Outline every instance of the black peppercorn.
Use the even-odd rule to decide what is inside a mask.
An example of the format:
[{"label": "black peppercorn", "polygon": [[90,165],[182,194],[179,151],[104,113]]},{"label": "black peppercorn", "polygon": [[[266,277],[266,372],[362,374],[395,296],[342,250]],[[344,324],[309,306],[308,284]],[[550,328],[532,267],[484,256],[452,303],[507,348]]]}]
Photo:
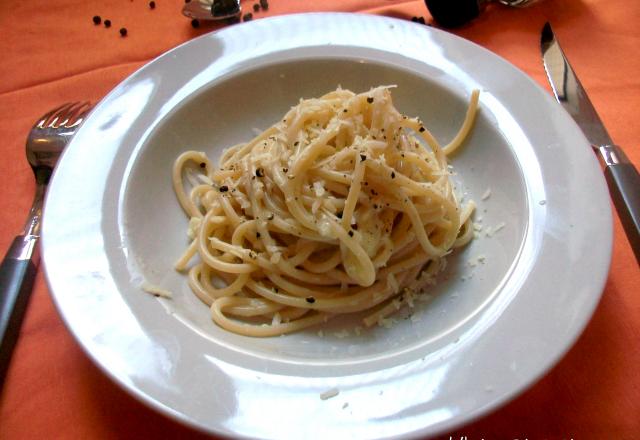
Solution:
[{"label": "black peppercorn", "polygon": [[119,32],[122,37],[128,36],[127,35],[127,29],[123,27],[124,28],[120,28]]},{"label": "black peppercorn", "polygon": [[154,9],[156,6],[156,5],[155,1],[150,1],[149,4],[150,9]]},{"label": "black peppercorn", "polygon": [[111,20],[108,19],[104,21],[104,26],[107,28],[111,27]]},{"label": "black peppercorn", "polygon": [[96,16],[93,17],[93,22],[95,25],[99,25],[101,22],[101,17],[96,15]]},{"label": "black peppercorn", "polygon": [[200,24],[199,20],[195,19],[194,18],[191,22],[191,26],[194,28],[199,28]]}]

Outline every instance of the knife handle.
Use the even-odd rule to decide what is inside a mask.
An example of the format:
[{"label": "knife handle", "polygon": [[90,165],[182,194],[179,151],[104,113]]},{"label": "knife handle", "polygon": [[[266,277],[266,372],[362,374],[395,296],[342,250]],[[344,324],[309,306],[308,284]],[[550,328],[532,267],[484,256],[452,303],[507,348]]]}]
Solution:
[{"label": "knife handle", "polygon": [[637,262],[640,263],[640,175],[635,167],[629,160],[621,149],[616,144],[598,147],[605,163],[605,175],[613,201],[632,249],[635,255]]}]

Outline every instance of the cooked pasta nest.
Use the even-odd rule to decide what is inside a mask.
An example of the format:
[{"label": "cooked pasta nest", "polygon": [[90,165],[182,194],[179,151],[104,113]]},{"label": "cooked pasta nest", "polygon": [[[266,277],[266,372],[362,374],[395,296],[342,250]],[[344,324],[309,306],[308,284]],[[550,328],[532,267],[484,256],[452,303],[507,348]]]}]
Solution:
[{"label": "cooked pasta nest", "polygon": [[180,204],[190,220],[188,231],[190,244],[175,266],[178,271],[188,271],[188,283],[195,294],[210,307],[213,321],[226,330],[249,336],[274,336],[321,324],[337,315],[362,312],[364,326],[371,326],[387,318],[435,279],[444,266],[447,254],[471,241],[473,203],[459,204],[451,180],[447,157],[461,145],[471,129],[478,106],[478,91],[473,91],[463,125],[450,143],[442,147],[419,118],[402,115],[393,105],[390,86],[381,86],[359,94],[339,88],[318,98],[300,100],[282,119],[248,142],[227,148],[216,167],[204,152],[188,151],[176,158],[173,171],[173,185]]}]

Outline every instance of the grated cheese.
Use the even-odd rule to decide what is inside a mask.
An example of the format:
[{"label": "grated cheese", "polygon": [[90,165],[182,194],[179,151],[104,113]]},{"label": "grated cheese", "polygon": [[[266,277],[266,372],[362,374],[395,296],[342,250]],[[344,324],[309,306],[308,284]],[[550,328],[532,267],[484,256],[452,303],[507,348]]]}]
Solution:
[{"label": "grated cheese", "polygon": [[336,396],[339,394],[339,390],[335,388],[332,388],[320,394],[320,399],[323,400],[327,400]]}]

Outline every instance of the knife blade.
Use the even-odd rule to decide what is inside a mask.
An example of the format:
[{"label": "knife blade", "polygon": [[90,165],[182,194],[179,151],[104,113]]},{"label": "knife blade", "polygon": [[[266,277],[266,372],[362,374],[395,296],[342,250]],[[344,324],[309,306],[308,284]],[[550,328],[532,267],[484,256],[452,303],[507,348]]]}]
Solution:
[{"label": "knife blade", "polygon": [[635,167],[629,160],[621,148],[614,143],[606,129],[583,87],[567,59],[548,22],[542,28],[540,43],[544,67],[556,99],[573,118],[585,135],[596,152],[600,155],[610,193],[637,261],[640,263],[640,175]]}]

